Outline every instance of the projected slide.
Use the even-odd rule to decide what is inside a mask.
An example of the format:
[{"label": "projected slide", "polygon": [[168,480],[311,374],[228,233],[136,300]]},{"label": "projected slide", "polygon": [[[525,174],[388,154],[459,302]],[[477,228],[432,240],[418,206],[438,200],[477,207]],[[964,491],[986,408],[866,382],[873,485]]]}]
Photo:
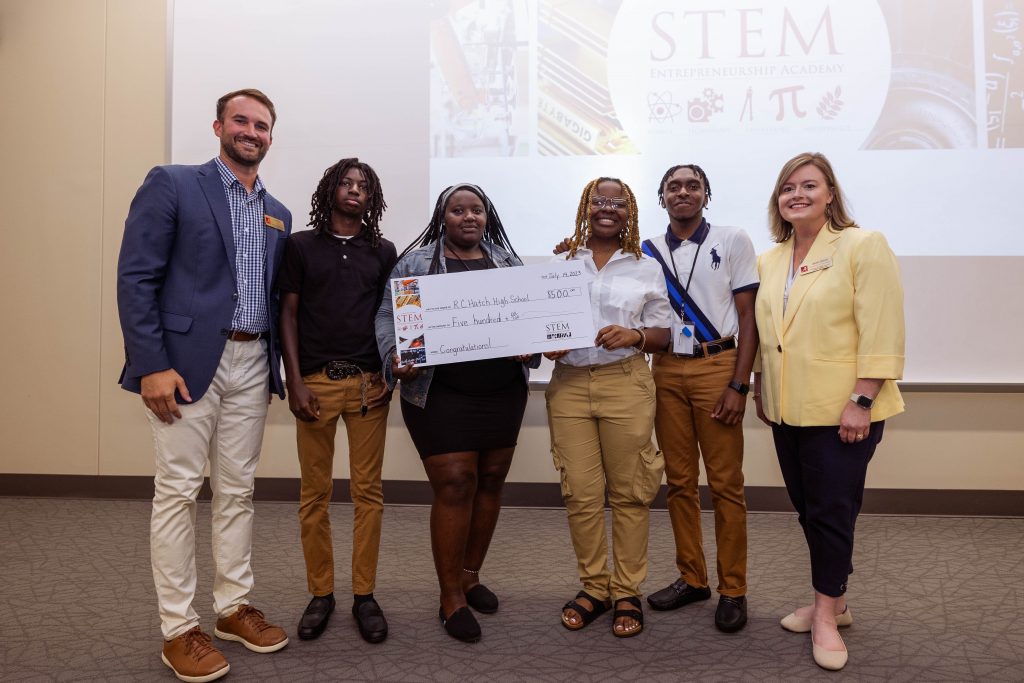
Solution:
[{"label": "projected slide", "polygon": [[[209,158],[209,130],[194,125],[209,118],[210,101],[241,83],[258,83],[275,99],[282,114],[264,170],[276,194],[300,217],[306,216],[311,189],[329,163],[355,153],[382,167],[389,190],[393,177],[417,184],[417,207],[404,206],[404,197],[389,191],[388,233],[403,245],[421,229],[439,191],[456,181],[476,182],[491,194],[520,253],[535,260],[548,256],[552,244],[571,231],[581,186],[598,175],[620,176],[637,192],[642,235],[662,232],[667,219],[657,203],[657,186],[666,168],[679,163],[698,163],[708,172],[714,196],[706,218],[746,229],[760,252],[769,248],[765,205],[782,162],[800,151],[821,151],[831,157],[859,224],[883,230],[900,256],[1024,256],[1021,179],[1024,162],[1023,0],[380,0],[370,3],[353,0],[175,0],[173,5],[172,160],[191,163]],[[224,54],[246,55],[247,73],[217,67]],[[242,7],[249,16],[244,31],[223,31]]]},{"label": "projected slide", "polygon": [[[1024,167],[1024,76],[1020,2],[1009,0],[860,0],[856,2],[713,0],[451,0],[431,19],[430,134],[432,194],[453,182],[469,179],[486,187],[515,183],[515,205],[502,208],[527,254],[544,254],[557,235],[569,232],[581,185],[596,175],[615,175],[629,182],[640,199],[642,233],[664,230],[664,215],[656,203],[656,187],[666,167],[679,163],[698,163],[707,170],[715,193],[708,220],[746,227],[761,250],[769,247],[764,206],[782,161],[803,150],[823,151],[833,159],[860,223],[885,230],[897,252],[905,255],[1024,254],[1024,230],[1020,230],[1019,178]],[[980,221],[987,227],[965,242],[963,232]],[[964,188],[973,200],[950,202]]]},{"label": "projected slide", "polygon": [[705,215],[711,223],[744,227],[760,252],[770,248],[765,207],[781,163],[800,151],[822,151],[832,159],[859,224],[884,231],[903,267],[907,318],[907,380],[920,381],[1024,382],[1024,348],[1014,344],[995,353],[973,353],[977,331],[996,325],[997,333],[1013,340],[1022,334],[1024,275],[1024,173],[1024,0],[372,0],[175,0],[171,5],[171,161],[198,164],[213,156],[213,102],[226,91],[252,85],[265,90],[278,105],[273,148],[259,171],[269,189],[292,210],[297,230],[307,221],[311,192],[326,168],[344,156],[360,156],[379,171],[389,207],[381,228],[402,249],[424,228],[440,189],[458,180],[479,183],[493,199],[516,249],[529,262],[548,260],[553,244],[572,231],[582,185],[598,175],[619,176],[637,192],[641,234],[652,236],[666,229],[666,214],[657,202],[657,185],[668,166],[698,162],[709,174],[714,197]]}]

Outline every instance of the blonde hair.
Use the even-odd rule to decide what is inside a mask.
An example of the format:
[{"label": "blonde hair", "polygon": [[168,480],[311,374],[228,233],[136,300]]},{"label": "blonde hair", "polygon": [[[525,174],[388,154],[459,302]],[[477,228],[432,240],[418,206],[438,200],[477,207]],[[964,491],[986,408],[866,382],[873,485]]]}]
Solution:
[{"label": "blonde hair", "polygon": [[823,154],[806,152],[798,155],[786,162],[780,172],[768,204],[769,229],[772,239],[778,243],[784,242],[792,236],[793,230],[792,224],[783,218],[777,205],[782,186],[789,177],[800,168],[810,163],[821,171],[833,195],[832,200],[826,205],[825,214],[830,230],[837,231],[851,227],[859,227],[848,213],[840,186],[829,161]]},{"label": "blonde hair", "polygon": [[591,202],[598,185],[602,182],[608,181],[616,183],[622,188],[627,202],[627,220],[625,228],[620,232],[620,247],[622,251],[634,254],[638,260],[642,257],[641,243],[638,225],[638,211],[635,196],[630,187],[620,179],[608,177],[599,177],[589,182],[584,188],[577,211],[574,234],[570,240],[570,246],[569,259],[575,255],[579,247],[586,243],[591,235],[590,216]]}]

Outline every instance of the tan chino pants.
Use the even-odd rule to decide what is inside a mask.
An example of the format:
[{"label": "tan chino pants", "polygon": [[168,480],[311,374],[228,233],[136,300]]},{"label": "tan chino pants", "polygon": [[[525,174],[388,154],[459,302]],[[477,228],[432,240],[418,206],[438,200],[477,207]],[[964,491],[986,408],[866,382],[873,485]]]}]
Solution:
[{"label": "tan chino pants", "polygon": [[[560,473],[562,493],[566,505],[571,537],[578,562],[578,572],[586,592],[601,600],[639,595],[641,582],[646,578],[650,506],[660,485],[665,462],[651,442],[655,404],[655,386],[644,356],[638,354],[624,361],[582,368],[557,363],[546,394],[554,464]],[[604,506],[606,490],[612,513],[612,572],[608,571],[608,561]]]},{"label": "tan chino pants", "polygon": [[211,491],[211,535],[215,573],[213,584],[213,609],[218,616],[228,616],[247,603],[254,582],[251,564],[251,546],[254,512],[252,497],[268,406],[269,391],[266,340],[227,342],[211,384],[200,400],[178,405],[182,416],[171,424],[162,423],[148,408],[144,410],[152,426],[156,471],[150,534],[151,561],[164,639],[171,640],[199,624],[199,617],[193,606],[197,582],[195,551],[196,500],[204,478],[204,469],[209,464]]},{"label": "tan chino pants", "polygon": [[[332,476],[336,429],[339,418],[344,421],[348,439],[350,468],[350,489],[354,510],[352,550],[352,589],[354,594],[368,594],[374,591],[383,515],[382,467],[389,404],[369,409],[365,416],[361,415],[360,376],[331,381],[322,371],[303,378],[303,382],[319,398],[320,418],[315,422],[297,421],[297,442],[301,476],[299,517],[301,539],[307,571],[308,590],[316,597],[334,592],[334,558],[328,505],[333,491]],[[367,395],[378,393],[380,386],[380,376],[372,376],[373,380],[367,388]]]},{"label": "tan chino pants", "polygon": [[653,374],[657,389],[656,434],[665,458],[668,487],[667,501],[676,547],[676,561],[681,577],[690,585],[703,588],[710,583],[703,548],[698,487],[699,459],[703,458],[714,509],[717,555],[718,593],[735,598],[746,594],[747,544],[743,465],[743,424],[729,425],[711,417],[714,408],[734,375],[737,351],[731,350],[706,358],[681,358],[666,354],[657,356],[653,363]]}]

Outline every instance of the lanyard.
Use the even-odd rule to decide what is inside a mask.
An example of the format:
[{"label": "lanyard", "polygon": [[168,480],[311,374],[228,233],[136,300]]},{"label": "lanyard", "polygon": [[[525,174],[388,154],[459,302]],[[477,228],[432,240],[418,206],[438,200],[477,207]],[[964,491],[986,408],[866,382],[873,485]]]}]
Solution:
[{"label": "lanyard", "polygon": [[[691,267],[687,281],[683,293],[687,294],[692,280],[698,255],[703,242],[698,242],[691,265]],[[681,282],[679,276],[676,266],[674,255],[670,249],[669,255],[675,277],[677,282]],[[682,316],[685,321],[686,317],[685,314]]]}]

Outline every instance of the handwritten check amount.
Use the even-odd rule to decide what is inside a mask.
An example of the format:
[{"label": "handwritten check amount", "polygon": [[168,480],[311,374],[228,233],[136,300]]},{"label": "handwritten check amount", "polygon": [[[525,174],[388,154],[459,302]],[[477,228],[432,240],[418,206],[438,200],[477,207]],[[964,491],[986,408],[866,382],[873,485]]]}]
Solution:
[{"label": "handwritten check amount", "polygon": [[397,350],[403,363],[431,365],[593,346],[595,334],[590,303],[589,276],[579,262],[553,262],[539,265],[391,279]]}]

